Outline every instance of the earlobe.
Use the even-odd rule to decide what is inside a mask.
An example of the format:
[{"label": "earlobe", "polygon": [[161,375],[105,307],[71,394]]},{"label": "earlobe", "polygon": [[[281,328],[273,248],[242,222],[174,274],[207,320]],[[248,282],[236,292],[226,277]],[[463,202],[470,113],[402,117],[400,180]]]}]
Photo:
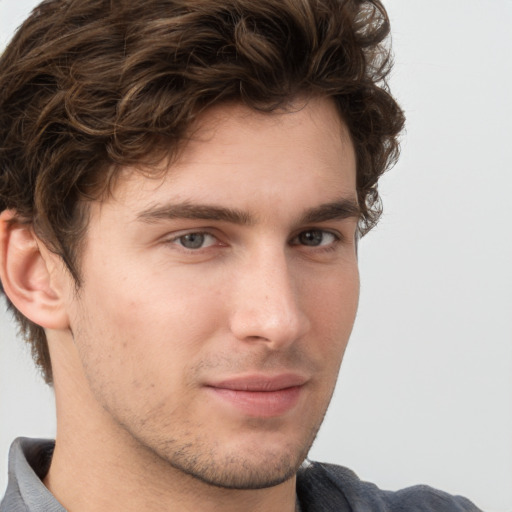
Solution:
[{"label": "earlobe", "polygon": [[54,276],[55,266],[49,251],[43,249],[42,243],[36,236],[31,225],[17,220],[15,211],[7,210],[0,213],[0,277],[4,291],[16,308],[26,317],[41,327],[51,329],[65,329],[69,324],[62,297],[64,290],[57,288]]}]

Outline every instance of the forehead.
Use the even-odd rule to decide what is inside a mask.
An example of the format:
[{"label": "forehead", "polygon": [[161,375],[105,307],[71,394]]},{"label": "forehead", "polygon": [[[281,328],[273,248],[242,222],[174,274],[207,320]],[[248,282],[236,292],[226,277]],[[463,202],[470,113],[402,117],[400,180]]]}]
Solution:
[{"label": "forehead", "polygon": [[318,192],[332,189],[333,200],[343,196],[355,196],[355,155],[349,132],[332,100],[324,98],[295,101],[288,109],[269,113],[256,111],[238,103],[221,104],[204,111],[195,121],[174,157],[163,159],[159,165],[151,168],[135,169],[129,166],[122,170],[113,192],[116,203],[140,203],[141,208],[150,207],[172,195],[174,200],[184,201],[188,200],[242,206],[262,200],[273,202],[277,206],[283,202],[283,193],[303,195],[305,186],[312,198]]},{"label": "forehead", "polygon": [[[346,152],[348,146],[352,146],[350,135],[333,100],[323,98],[297,99],[285,108],[270,112],[260,112],[238,103],[221,104],[209,109],[201,115],[192,126],[189,135],[177,162],[177,167],[184,165],[206,156],[213,150],[215,156],[223,163],[231,158],[238,163],[245,160],[249,163],[256,154],[259,159],[265,160],[265,154],[274,155],[278,152],[285,153],[291,158],[297,152],[308,153],[317,158],[321,155],[320,146],[324,146],[327,138],[333,149]],[[340,160],[344,159],[346,155],[340,155]]]}]

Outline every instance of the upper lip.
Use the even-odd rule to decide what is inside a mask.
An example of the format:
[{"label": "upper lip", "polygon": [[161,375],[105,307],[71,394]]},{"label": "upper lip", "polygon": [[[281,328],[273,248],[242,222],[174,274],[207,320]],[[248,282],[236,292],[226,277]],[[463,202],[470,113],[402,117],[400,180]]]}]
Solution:
[{"label": "upper lip", "polygon": [[236,376],[231,377],[207,384],[210,387],[241,391],[254,391],[267,392],[280,390],[304,385],[308,378],[301,375],[292,373],[284,373],[275,375],[255,374]]}]

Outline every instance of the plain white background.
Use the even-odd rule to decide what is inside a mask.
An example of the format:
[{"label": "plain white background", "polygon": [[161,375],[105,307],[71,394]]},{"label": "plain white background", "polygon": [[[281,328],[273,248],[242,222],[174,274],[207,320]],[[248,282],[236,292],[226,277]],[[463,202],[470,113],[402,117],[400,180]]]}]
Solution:
[{"label": "plain white background", "polygon": [[[391,17],[396,64],[391,88],[406,111],[408,120],[401,161],[381,182],[385,214],[378,228],[360,243],[362,291],[359,314],[330,411],[310,458],[344,464],[383,488],[396,489],[421,482],[469,497],[485,511],[503,512],[512,510],[512,245],[510,194],[512,187],[512,104],[510,86],[512,78],[512,0],[384,0]],[[15,329],[7,315],[0,312],[0,490],[6,486],[7,449],[14,436],[54,436],[53,398],[31,365],[28,352],[15,337]],[[8,41],[16,27],[37,2],[29,0],[0,0],[0,48]]]}]

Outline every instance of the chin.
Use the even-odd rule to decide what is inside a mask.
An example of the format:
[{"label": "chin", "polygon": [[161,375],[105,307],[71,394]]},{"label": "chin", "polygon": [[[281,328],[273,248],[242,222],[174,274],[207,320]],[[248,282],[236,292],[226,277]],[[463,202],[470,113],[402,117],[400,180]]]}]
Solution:
[{"label": "chin", "polygon": [[252,490],[274,487],[294,477],[306,457],[314,438],[310,436],[292,441],[281,436],[261,436],[235,440],[231,438],[208,442],[204,439],[196,439],[188,443],[169,443],[152,450],[163,462],[181,473],[211,486],[227,489]]},{"label": "chin", "polygon": [[194,460],[192,464],[180,465],[173,465],[184,473],[211,486],[227,489],[248,490],[262,489],[276,486],[294,477],[306,456],[294,457],[279,455],[268,455],[262,458],[260,453],[259,461],[254,461],[247,457],[238,455],[229,457],[216,461],[209,461],[205,464]]}]

